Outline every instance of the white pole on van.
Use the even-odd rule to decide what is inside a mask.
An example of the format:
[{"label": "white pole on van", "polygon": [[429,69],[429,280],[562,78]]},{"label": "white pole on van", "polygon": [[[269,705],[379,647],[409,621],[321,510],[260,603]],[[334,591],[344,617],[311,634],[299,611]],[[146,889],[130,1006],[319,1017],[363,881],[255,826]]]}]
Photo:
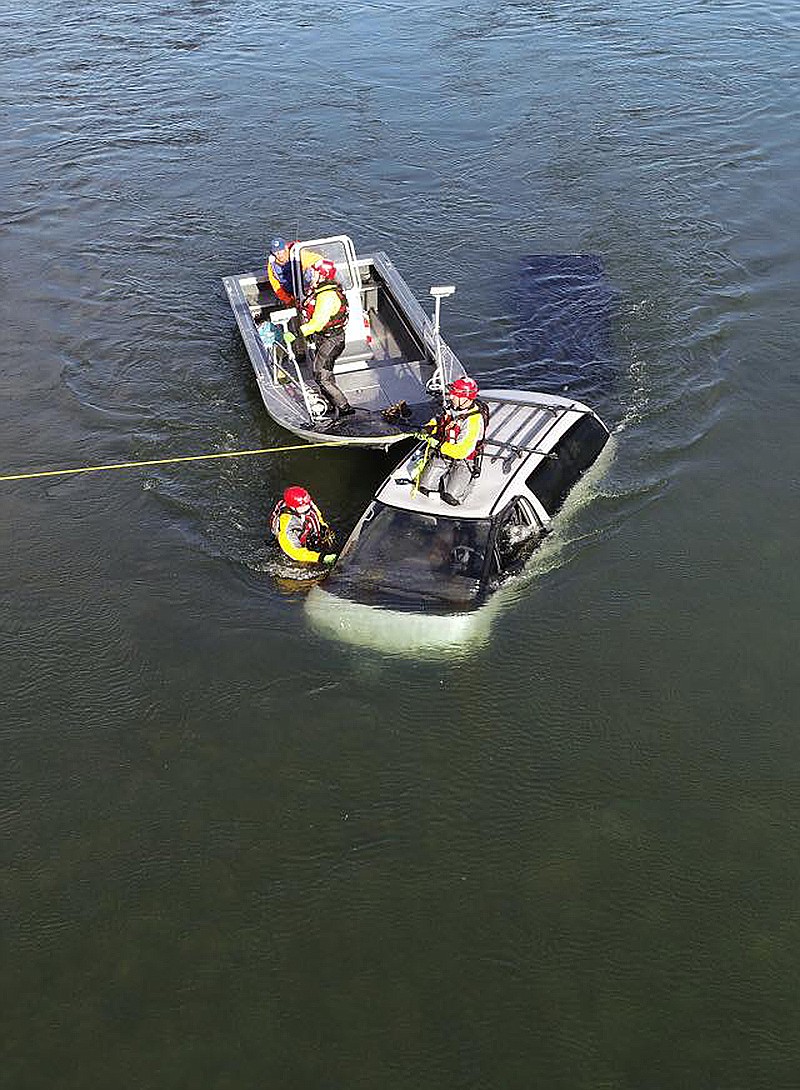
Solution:
[{"label": "white pole on van", "polygon": [[435,298],[434,324],[435,368],[432,385],[434,389],[441,389],[443,399],[446,403],[446,394],[444,377],[442,373],[442,360],[440,330],[440,310],[442,298],[452,296],[456,290],[455,285],[444,285],[440,286],[432,286],[429,294]]}]

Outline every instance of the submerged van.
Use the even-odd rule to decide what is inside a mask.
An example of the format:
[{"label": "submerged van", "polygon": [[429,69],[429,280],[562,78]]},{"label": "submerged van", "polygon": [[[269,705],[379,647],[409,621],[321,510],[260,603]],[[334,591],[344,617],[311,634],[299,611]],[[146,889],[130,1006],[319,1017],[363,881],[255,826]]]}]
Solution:
[{"label": "submerged van", "polygon": [[545,534],[572,487],[595,461],[608,440],[609,431],[590,407],[562,396],[489,389],[480,395],[490,411],[480,471],[462,505],[450,506],[437,494],[423,495],[414,485],[425,444],[418,445],[384,481],[346,542],[329,577],[311,592],[307,604],[312,617],[325,628],[325,613],[339,629],[344,608],[351,621],[366,610],[450,618],[477,609],[511,575],[519,571]]}]

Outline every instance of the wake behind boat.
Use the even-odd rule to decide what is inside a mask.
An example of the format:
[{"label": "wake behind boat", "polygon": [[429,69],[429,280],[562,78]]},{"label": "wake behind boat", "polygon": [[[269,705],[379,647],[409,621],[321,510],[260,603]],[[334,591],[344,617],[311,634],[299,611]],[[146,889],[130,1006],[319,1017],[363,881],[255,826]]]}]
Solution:
[{"label": "wake behind boat", "polygon": [[228,276],[222,280],[256,376],[265,407],[275,421],[293,433],[310,441],[343,443],[387,449],[440,410],[443,386],[465,373],[462,365],[439,334],[440,299],[455,290],[448,287],[430,289],[435,299],[434,319],[427,316],[401,275],[383,251],[357,258],[351,238],[343,235],[296,243],[291,246],[290,267],[293,297],[301,300],[307,287],[306,269],[318,257],[334,263],[337,281],[347,299],[347,317],[344,349],[332,368],[336,383],[355,412],[338,418],[313,379],[311,361],[296,355],[286,334],[298,311],[278,298],[264,272]]}]

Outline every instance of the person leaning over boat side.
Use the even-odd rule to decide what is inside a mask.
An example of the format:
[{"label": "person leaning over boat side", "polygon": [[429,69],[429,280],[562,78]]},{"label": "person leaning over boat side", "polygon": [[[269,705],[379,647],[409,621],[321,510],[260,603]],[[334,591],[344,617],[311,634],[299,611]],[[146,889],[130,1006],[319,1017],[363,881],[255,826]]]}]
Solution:
[{"label": "person leaning over boat side", "polygon": [[444,502],[453,505],[462,503],[472,483],[480,473],[482,452],[489,415],[488,407],[477,399],[479,390],[476,382],[467,376],[462,376],[448,385],[447,390],[453,404],[425,426],[433,433],[426,439],[432,449],[419,478],[418,490],[426,495],[438,489]]},{"label": "person leaning over boat side", "polygon": [[[315,347],[313,362],[313,375],[326,399],[339,417],[352,415],[355,411],[335,381],[333,371],[334,364],[344,349],[348,314],[348,303],[343,289],[336,279],[336,266],[328,259],[323,259],[311,268],[311,289],[303,302],[302,311],[305,320],[299,327],[299,335],[305,338],[313,336]],[[290,345],[296,336],[290,332],[284,337]]]},{"label": "person leaning over boat side", "polygon": [[[290,243],[279,236],[271,240],[269,253],[266,264],[266,273],[269,283],[278,299],[289,307],[300,303],[293,293],[291,258],[292,247],[298,244],[298,239]],[[301,262],[303,270],[304,288],[307,288],[310,282],[310,268],[320,260],[322,255],[310,250],[302,250],[301,255]]]},{"label": "person leaning over boat side", "polygon": [[332,565],[337,554],[323,551],[333,543],[334,535],[308,491],[301,486],[290,486],[284,492],[282,497],[275,506],[270,517],[270,528],[284,553],[291,559],[300,563]]}]

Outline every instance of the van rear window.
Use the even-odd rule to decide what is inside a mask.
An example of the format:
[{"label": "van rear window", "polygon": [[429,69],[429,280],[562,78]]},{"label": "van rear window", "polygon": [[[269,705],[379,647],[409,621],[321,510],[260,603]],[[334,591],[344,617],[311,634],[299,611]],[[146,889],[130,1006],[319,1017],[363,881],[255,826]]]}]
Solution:
[{"label": "van rear window", "polygon": [[553,451],[556,457],[545,458],[527,479],[526,483],[528,487],[540,501],[549,515],[554,515],[571,489],[586,469],[594,462],[607,441],[608,433],[603,425],[590,413],[580,418],[558,442]]}]

